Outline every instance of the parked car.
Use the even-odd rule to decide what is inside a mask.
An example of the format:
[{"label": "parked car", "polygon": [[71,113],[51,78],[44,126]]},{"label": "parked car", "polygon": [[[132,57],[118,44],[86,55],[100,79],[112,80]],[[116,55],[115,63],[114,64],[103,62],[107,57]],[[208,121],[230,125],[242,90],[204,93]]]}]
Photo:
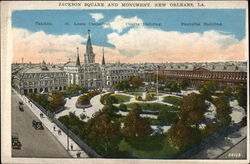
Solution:
[{"label": "parked car", "polygon": [[17,133],[12,133],[12,148],[15,149],[21,149],[22,144],[21,143],[19,140],[19,137]]},{"label": "parked car", "polygon": [[23,106],[21,105],[19,105],[19,109],[20,111],[24,111]]},{"label": "parked car", "polygon": [[39,121],[33,120],[32,122],[32,126],[37,130],[41,130],[44,129],[41,121]]}]

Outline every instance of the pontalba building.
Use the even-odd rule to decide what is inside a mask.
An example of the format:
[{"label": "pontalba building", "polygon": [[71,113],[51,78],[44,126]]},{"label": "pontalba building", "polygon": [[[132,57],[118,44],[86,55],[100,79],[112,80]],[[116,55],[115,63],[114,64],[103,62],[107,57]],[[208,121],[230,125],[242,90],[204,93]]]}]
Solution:
[{"label": "pontalba building", "polygon": [[115,84],[128,79],[132,76],[138,76],[146,82],[154,82],[152,77],[157,71],[158,66],[160,66],[159,73],[160,74],[164,75],[165,81],[174,81],[187,80],[193,88],[197,88],[202,82],[212,80],[218,82],[219,86],[226,84],[232,85],[241,84],[246,86],[247,80],[247,66],[246,62],[237,62],[197,63],[136,63],[132,64],[116,63],[108,64],[106,63],[103,48],[102,60],[100,64],[95,62],[95,55],[91,41],[90,29],[88,32],[88,37],[86,45],[85,52],[82,51],[83,59],[80,59],[80,54],[78,46],[76,49],[76,57],[75,61],[69,61],[62,65],[55,65],[48,63],[48,64],[44,61],[40,64],[12,64],[12,87],[14,88],[22,94],[31,93],[45,93],[53,91],[65,91],[69,85],[74,84],[87,87],[89,89],[110,89]]}]

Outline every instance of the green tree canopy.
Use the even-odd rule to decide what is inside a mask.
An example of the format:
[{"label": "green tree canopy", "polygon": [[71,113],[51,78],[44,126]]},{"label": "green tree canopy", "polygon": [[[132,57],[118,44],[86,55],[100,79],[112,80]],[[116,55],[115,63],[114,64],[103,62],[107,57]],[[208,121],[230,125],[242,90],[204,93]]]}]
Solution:
[{"label": "green tree canopy", "polygon": [[106,112],[100,111],[95,114],[93,118],[90,119],[87,123],[87,140],[94,149],[95,150],[100,154],[106,157],[110,156],[114,153],[118,151],[119,148],[118,145],[122,139],[122,137],[120,129],[120,123],[112,118],[108,112]]},{"label": "green tree canopy", "polygon": [[129,82],[130,81],[125,80],[123,81],[122,81],[118,83],[113,85],[113,86],[115,89],[124,91],[125,90],[129,90],[131,88]]},{"label": "green tree canopy", "polygon": [[158,120],[162,123],[174,123],[178,120],[178,116],[176,112],[170,112],[165,110],[161,110],[158,116]]},{"label": "green tree canopy", "polygon": [[181,80],[178,84],[179,88],[184,89],[186,89],[189,85],[188,81],[186,80]]},{"label": "green tree canopy", "polygon": [[236,88],[234,95],[238,102],[240,106],[245,107],[247,106],[247,88],[243,85],[238,85]]},{"label": "green tree canopy", "polygon": [[230,125],[231,121],[231,117],[230,115],[232,112],[231,108],[229,104],[228,99],[227,99],[224,97],[220,97],[216,99],[215,100],[216,112],[217,118],[219,121],[219,122],[222,127],[226,127],[226,126]]},{"label": "green tree canopy", "polygon": [[134,76],[133,76],[129,78],[129,83],[133,88],[137,88],[143,85],[143,81],[140,77]]},{"label": "green tree canopy", "polygon": [[52,108],[57,109],[65,105],[66,104],[66,100],[64,98],[63,93],[54,91],[53,93],[52,91],[52,97],[51,95],[52,100],[51,98],[50,103],[51,104]]},{"label": "green tree canopy", "polygon": [[139,112],[138,109],[132,109],[126,117],[125,116],[124,126],[122,129],[123,135],[125,136],[126,140],[130,142],[131,143],[142,140],[147,139],[147,137],[149,137],[153,130],[152,129],[150,126],[150,123],[148,119],[146,118],[141,117]]},{"label": "green tree canopy", "polygon": [[119,110],[123,111],[127,111],[127,106],[124,104],[120,104],[119,106]]},{"label": "green tree canopy", "polygon": [[180,150],[184,150],[195,144],[199,142],[201,138],[201,134],[199,130],[195,128],[193,128],[187,125],[183,122],[182,121],[178,121],[178,122],[173,124],[169,130],[168,129],[169,139],[170,143],[178,149]]},{"label": "green tree canopy", "polygon": [[211,97],[215,92],[217,85],[215,81],[207,81],[203,83],[199,89],[199,91],[202,97],[207,100],[211,100]]},{"label": "green tree canopy", "polygon": [[201,96],[201,95],[194,93],[192,93],[183,98],[183,103],[181,106],[181,112],[180,110],[181,115],[181,119],[189,124],[196,124],[197,129],[198,128],[198,124],[204,120],[204,114],[206,110],[206,105],[204,100]]},{"label": "green tree canopy", "polygon": [[90,101],[88,96],[87,95],[83,95],[81,96],[77,99],[77,103],[81,104],[82,105],[86,105],[90,104]]}]

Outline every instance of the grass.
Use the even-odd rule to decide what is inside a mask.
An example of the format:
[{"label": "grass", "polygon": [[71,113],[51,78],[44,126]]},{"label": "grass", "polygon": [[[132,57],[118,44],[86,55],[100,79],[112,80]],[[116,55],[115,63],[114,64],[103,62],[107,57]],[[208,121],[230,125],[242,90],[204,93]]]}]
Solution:
[{"label": "grass", "polygon": [[123,103],[129,101],[131,97],[123,95],[114,94],[110,95],[113,96],[118,99],[118,103]]},{"label": "grass", "polygon": [[150,141],[142,142],[137,142],[135,146],[131,146],[129,143],[124,140],[121,141],[119,145],[119,149],[120,151],[133,152],[133,154],[134,154],[141,157],[148,158],[160,157],[164,158],[171,157],[178,153],[178,151],[174,148],[172,147],[168,141],[168,137],[166,135],[162,134],[162,135],[155,136],[151,136],[149,140]]},{"label": "grass", "polygon": [[132,108],[136,106],[136,104],[140,105],[140,107],[144,110],[158,111],[165,110],[173,110],[171,111],[175,110],[179,110],[178,109],[177,107],[172,107],[165,104],[155,103],[128,103],[126,104],[128,108]]},{"label": "grass", "polygon": [[142,96],[142,92],[123,92],[125,93],[137,96]]},{"label": "grass", "polygon": [[164,96],[163,102],[169,103],[175,105],[180,106],[182,103],[182,98],[173,96],[166,96],[165,98]]}]

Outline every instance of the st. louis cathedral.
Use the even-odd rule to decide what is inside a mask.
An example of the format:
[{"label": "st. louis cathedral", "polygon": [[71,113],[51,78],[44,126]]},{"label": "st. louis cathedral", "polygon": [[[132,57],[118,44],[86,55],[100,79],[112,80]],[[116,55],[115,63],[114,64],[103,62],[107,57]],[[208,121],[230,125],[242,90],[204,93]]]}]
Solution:
[{"label": "st. louis cathedral", "polygon": [[77,46],[77,58],[75,62],[68,62],[64,65],[63,69],[66,73],[68,76],[68,85],[71,84],[83,85],[90,89],[103,88],[103,80],[102,75],[101,68],[99,63],[95,63],[95,55],[93,51],[92,42],[91,44],[90,29],[88,32],[88,38],[86,46],[86,51],[84,55],[84,63],[80,62],[79,52],[79,48]]}]

